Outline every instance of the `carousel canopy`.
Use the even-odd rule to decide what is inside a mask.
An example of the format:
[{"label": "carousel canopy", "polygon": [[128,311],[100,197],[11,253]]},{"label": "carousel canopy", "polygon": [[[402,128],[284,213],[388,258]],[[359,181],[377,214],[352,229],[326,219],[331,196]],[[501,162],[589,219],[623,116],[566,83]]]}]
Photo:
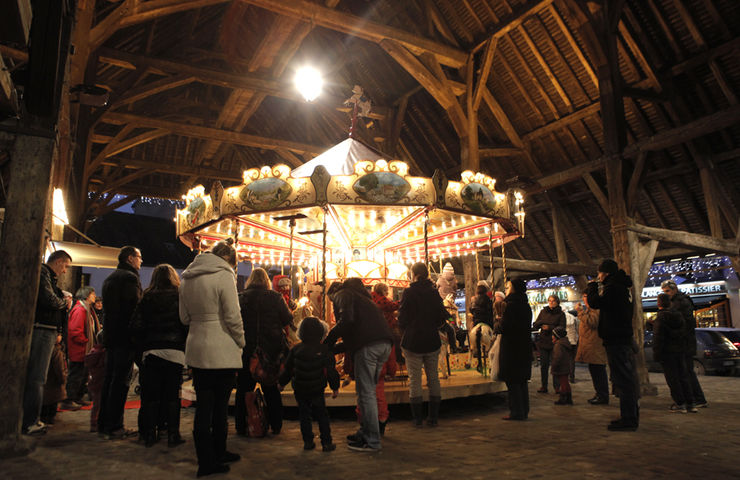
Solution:
[{"label": "carousel canopy", "polygon": [[[228,237],[235,238],[240,259],[268,265],[320,265],[322,252],[326,252],[326,260],[336,265],[337,278],[346,276],[351,262],[369,261],[382,266],[380,273],[387,276],[387,266],[394,263],[408,264],[429,257],[435,260],[469,254],[510,241],[522,235],[524,218],[522,193],[512,190],[502,193],[495,191],[495,180],[481,173],[463,172],[461,181],[450,181],[439,171],[431,178],[410,176],[406,163],[396,160],[387,161],[359,142],[349,139],[334,147],[304,166],[292,171],[285,165],[245,170],[243,185],[225,189],[217,182],[206,196],[204,187],[199,186],[188,192],[186,208],[177,212],[177,229],[181,240],[194,249],[208,249],[213,243]],[[304,171],[295,174],[304,167],[310,167],[311,173]],[[362,152],[372,156],[364,158]]]}]

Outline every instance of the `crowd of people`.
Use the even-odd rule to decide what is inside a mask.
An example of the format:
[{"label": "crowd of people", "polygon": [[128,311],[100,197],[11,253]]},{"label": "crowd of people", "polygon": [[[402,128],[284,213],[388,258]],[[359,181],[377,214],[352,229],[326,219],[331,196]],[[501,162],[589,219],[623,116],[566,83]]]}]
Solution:
[{"label": "crowd of people", "polygon": [[[395,372],[397,360],[405,363],[408,372],[410,409],[415,427],[438,425],[442,394],[437,366],[451,313],[443,303],[443,293],[423,262],[411,266],[412,281],[397,302],[389,298],[389,288],[382,282],[369,291],[359,277],[332,284],[327,291],[335,320],[333,327],[310,315],[297,325],[283,295],[273,290],[266,270],[254,268],[241,294],[236,285],[237,255],[230,238],[201,254],[179,276],[173,267],[164,263],[153,268],[150,285],[143,291],[138,273],[143,261],[139,248],[127,246],[120,250],[117,269],[103,282],[102,300],[91,286],[78,289],[75,302],[57,286],[57,277],[65,273],[73,259],[64,250],[52,253],[42,268],[23,402],[22,433],[43,433],[59,410],[74,410],[91,406],[91,431],[109,440],[137,435],[147,448],[166,437],[168,448],[186,443],[180,431],[180,392],[184,370],[190,369],[197,399],[192,434],[198,462],[198,477],[227,471],[241,456],[227,449],[229,397],[236,386],[234,418],[237,435],[249,435],[248,403],[257,384],[265,398],[267,424],[274,435],[281,432],[283,416],[281,389],[290,382],[299,408],[301,434],[305,450],[315,449],[312,420],[317,422],[323,452],[335,450],[324,394],[327,384],[335,398],[341,385],[337,366],[356,383],[358,430],[346,438],[351,451],[379,452],[388,416],[383,380]],[[558,297],[553,295],[533,323],[524,280],[506,281],[505,292],[489,292],[485,283],[480,283],[470,309],[474,325],[484,324],[497,336],[497,377],[507,385],[509,413],[504,420],[525,421],[530,413],[528,385],[533,363],[532,332],[536,329],[541,381],[538,393],[547,393],[550,374],[560,405],[573,405],[571,387],[575,360],[588,364],[595,394],[588,402],[594,405],[609,404],[608,366],[620,406],[620,417],[607,426],[612,431],[635,431],[639,425],[639,385],[636,369],[630,277],[611,259],[599,264],[597,281],[591,282],[573,314],[561,310]],[[707,404],[691,365],[695,347],[693,305],[671,280],[666,282],[658,299],[659,312],[654,322],[656,358],[662,363],[674,403],[670,411],[688,413]],[[134,364],[138,367],[141,398],[136,431],[124,428],[124,411]],[[425,413],[422,391],[422,369],[427,382],[428,400]],[[287,329],[295,329],[300,343],[289,345]],[[454,347],[455,331],[448,338]]]}]

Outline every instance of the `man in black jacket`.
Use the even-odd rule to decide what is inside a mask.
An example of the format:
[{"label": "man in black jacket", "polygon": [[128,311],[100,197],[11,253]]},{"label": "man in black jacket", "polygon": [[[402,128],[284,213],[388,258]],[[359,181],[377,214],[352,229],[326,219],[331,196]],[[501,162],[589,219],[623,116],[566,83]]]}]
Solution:
[{"label": "man in black jacket", "polygon": [[684,293],[679,291],[676,283],[672,280],[667,280],[661,283],[661,290],[669,296],[671,301],[670,310],[678,312],[683,318],[684,335],[685,341],[684,359],[685,365],[684,371],[691,389],[694,407],[703,408],[707,407],[707,402],[693,367],[694,357],[696,353],[696,321],[694,317],[694,304],[690,297]]},{"label": "man in black jacket", "polygon": [[106,369],[101,396],[101,407],[98,420],[98,432],[109,439],[123,438],[133,433],[123,428],[123,414],[129,387],[129,375],[134,359],[134,350],[129,329],[133,313],[142,293],[138,272],[142,263],[141,252],[136,247],[124,246],[119,252],[117,269],[104,280],[102,289],[106,316],[104,342],[106,349]]},{"label": "man in black jacket", "polygon": [[325,341],[331,347],[339,337],[343,338],[347,353],[353,358],[358,405],[362,413],[362,425],[356,434],[348,436],[349,448],[356,451],[374,452],[381,450],[376,391],[376,387],[383,365],[388,358],[392,347],[393,337],[386,320],[359,278],[349,278],[344,283],[342,288],[332,296],[335,317],[337,322]]},{"label": "man in black jacket", "polygon": [[71,255],[62,250],[54,251],[49,257],[46,264],[42,264],[41,269],[35,315],[24,390],[23,406],[22,433],[27,434],[45,433],[45,425],[39,421],[42,404],[43,390],[53,350],[58,336],[61,336],[66,311],[71,305],[71,300],[65,300],[62,290],[57,287],[57,277],[65,273],[72,261]]},{"label": "man in black jacket", "polygon": [[608,362],[615,388],[619,391],[621,417],[610,424],[607,429],[614,431],[636,431],[639,423],[638,386],[635,369],[633,330],[632,324],[633,310],[630,289],[633,281],[612,259],[606,259],[598,266],[598,280],[602,287],[601,295],[599,291],[599,284],[595,282],[588,283],[587,296],[589,306],[600,310],[598,332],[606,349]]}]

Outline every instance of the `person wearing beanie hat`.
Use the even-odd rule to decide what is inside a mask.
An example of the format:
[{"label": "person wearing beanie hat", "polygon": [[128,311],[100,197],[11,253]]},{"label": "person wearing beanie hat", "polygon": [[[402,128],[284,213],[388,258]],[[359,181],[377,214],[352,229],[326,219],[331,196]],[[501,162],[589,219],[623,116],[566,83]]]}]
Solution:
[{"label": "person wearing beanie hat", "polygon": [[607,426],[609,431],[636,431],[639,424],[639,410],[636,371],[633,345],[634,343],[632,322],[633,312],[631,296],[632,279],[612,260],[605,260],[599,265],[598,279],[602,287],[601,294],[598,282],[589,282],[587,290],[587,300],[590,307],[599,310],[598,333],[602,340],[607,353],[607,360],[615,388],[620,392],[620,418]]},{"label": "person wearing beanie hat", "polygon": [[559,381],[559,399],[553,403],[556,405],[573,405],[572,396],[569,380],[571,357],[570,353],[572,348],[567,336],[567,331],[565,327],[561,326],[556,326],[552,332],[553,352],[551,369],[553,377],[557,377]]},{"label": "person wearing beanie hat", "polygon": [[614,260],[608,259],[604,259],[598,267],[598,272],[609,274],[615,274],[619,270],[618,265]]},{"label": "person wearing beanie hat", "polygon": [[436,287],[440,295],[443,299],[452,294],[454,295],[457,289],[457,281],[453,266],[448,262],[444,267],[441,274],[436,282]]}]

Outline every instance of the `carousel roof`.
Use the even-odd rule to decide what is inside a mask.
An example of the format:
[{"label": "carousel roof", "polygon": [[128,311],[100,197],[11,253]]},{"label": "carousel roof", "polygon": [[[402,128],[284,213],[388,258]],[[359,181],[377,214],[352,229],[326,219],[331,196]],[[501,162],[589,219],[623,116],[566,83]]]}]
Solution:
[{"label": "carousel roof", "polygon": [[376,161],[384,156],[359,141],[352,138],[347,138],[316,157],[291,171],[291,177],[310,177],[313,173],[316,167],[320,165],[324,167],[330,175],[349,175],[354,173],[356,164],[362,160]]}]

